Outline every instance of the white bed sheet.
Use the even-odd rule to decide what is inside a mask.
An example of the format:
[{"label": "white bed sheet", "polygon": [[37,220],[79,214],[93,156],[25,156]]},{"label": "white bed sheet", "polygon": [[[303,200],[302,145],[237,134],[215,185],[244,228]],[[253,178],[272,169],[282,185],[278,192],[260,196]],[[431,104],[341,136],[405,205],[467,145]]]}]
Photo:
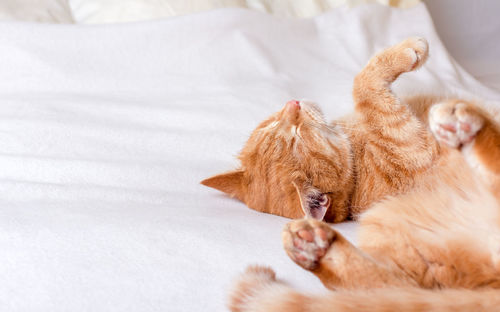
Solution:
[{"label": "white bed sheet", "polygon": [[[292,263],[281,249],[280,232],[287,219],[255,212],[213,190],[198,185],[201,179],[238,166],[235,157],[255,124],[293,98],[308,98],[318,102],[330,119],[353,110],[350,94],[353,77],[375,51],[410,36],[425,36],[431,43],[431,59],[418,73],[403,76],[395,89],[403,93],[433,91],[483,97],[494,106],[500,99],[500,94],[483,87],[451,61],[435,33],[425,7],[421,5],[407,11],[373,5],[350,9],[340,8],[311,20],[286,20],[247,10],[225,9],[163,21],[105,26],[69,26],[2,23],[0,29],[0,248],[0,305],[4,311],[223,311],[230,280],[249,264],[260,263],[273,266],[281,276],[300,289],[316,292],[324,290],[315,278]],[[345,223],[337,226],[349,239],[355,241],[355,223]]]},{"label": "white bed sheet", "polygon": [[497,17],[500,10],[500,2],[493,0],[477,0],[473,1],[463,0],[426,0],[425,2],[432,17],[438,34],[448,50],[461,66],[482,83],[500,92],[500,21]]}]

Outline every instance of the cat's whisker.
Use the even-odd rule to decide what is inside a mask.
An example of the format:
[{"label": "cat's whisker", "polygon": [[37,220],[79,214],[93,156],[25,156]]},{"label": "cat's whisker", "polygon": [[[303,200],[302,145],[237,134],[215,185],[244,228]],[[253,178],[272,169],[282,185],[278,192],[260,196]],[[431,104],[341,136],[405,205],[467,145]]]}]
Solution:
[{"label": "cat's whisker", "polygon": [[319,124],[306,121],[303,123],[306,124],[306,125],[320,130],[324,130],[325,129],[330,131],[331,132],[338,133],[338,131],[336,128],[329,125],[325,123]]},{"label": "cat's whisker", "polygon": [[301,134],[301,128],[303,124],[301,124],[297,126],[296,131],[296,136],[303,142],[305,142]]}]

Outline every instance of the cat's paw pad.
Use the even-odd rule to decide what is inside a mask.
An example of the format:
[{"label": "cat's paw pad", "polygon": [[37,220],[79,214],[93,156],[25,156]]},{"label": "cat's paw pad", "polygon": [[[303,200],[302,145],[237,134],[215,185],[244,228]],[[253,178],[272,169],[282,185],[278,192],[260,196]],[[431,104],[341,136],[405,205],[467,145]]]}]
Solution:
[{"label": "cat's paw pad", "polygon": [[241,312],[246,310],[245,308],[261,289],[270,284],[276,282],[275,272],[270,267],[256,266],[251,266],[246,269],[246,271],[238,277],[230,294],[228,304],[230,311],[237,312]]},{"label": "cat's paw pad", "polygon": [[313,219],[294,220],[286,225],[282,233],[282,238],[285,250],[291,259],[306,270],[315,270],[319,265],[319,261],[326,253],[336,236],[336,232],[326,223]]},{"label": "cat's paw pad", "polygon": [[429,125],[432,132],[438,141],[451,147],[458,148],[472,142],[479,130],[483,127],[484,121],[483,117],[476,110],[472,105],[463,102],[449,101],[444,101],[446,102],[439,103],[431,107],[429,115]]}]

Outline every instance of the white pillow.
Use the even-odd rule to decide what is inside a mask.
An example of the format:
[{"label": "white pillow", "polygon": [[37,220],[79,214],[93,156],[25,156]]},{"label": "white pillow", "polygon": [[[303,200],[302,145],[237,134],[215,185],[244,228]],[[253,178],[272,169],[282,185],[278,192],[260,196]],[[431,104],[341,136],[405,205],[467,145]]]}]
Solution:
[{"label": "white pillow", "polygon": [[401,7],[409,7],[415,5],[422,0],[388,0],[68,0],[73,12],[76,23],[107,23],[137,21],[149,20],[187,14],[218,8],[227,7],[241,7],[254,9],[280,16],[293,17],[311,17],[322,13],[332,8],[342,5],[354,6],[364,3],[374,2]]},{"label": "white pillow", "polygon": [[363,4],[372,3],[378,3],[403,8],[409,8],[421,2],[421,0],[246,0],[248,8],[256,9],[270,13],[277,16],[306,18],[315,16],[323,13],[331,9],[344,5],[351,7]]},{"label": "white pillow", "polygon": [[50,23],[74,23],[72,16],[67,0],[4,0],[0,2],[0,20],[11,20]]},{"label": "white pillow", "polygon": [[203,11],[215,8],[228,7],[245,7],[246,0],[194,0],[190,1],[184,0],[68,0],[76,22],[81,23],[111,23],[150,20],[192,13]]}]

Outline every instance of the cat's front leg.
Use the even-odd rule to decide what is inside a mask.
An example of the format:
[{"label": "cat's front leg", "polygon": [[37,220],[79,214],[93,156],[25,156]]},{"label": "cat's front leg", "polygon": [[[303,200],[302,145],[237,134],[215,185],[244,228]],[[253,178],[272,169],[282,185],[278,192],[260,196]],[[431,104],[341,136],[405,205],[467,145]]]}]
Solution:
[{"label": "cat's front leg", "polygon": [[355,206],[367,207],[373,202],[381,199],[389,194],[404,192],[414,183],[416,177],[432,166],[438,155],[438,145],[430,133],[409,107],[394,94],[390,85],[403,73],[411,71],[423,65],[428,56],[428,44],[423,38],[409,38],[396,45],[390,47],[373,57],[362,71],[355,78],[353,88],[353,98],[355,103],[356,117],[356,128],[353,137],[357,136],[363,145],[362,154],[359,158],[358,185],[362,187],[376,181],[366,192],[362,191],[355,194],[353,200]]},{"label": "cat's front leg", "polygon": [[[355,91],[354,96],[358,92],[370,96],[377,96],[381,90],[385,90],[389,91],[390,85],[393,82],[403,73],[412,71],[423,65],[427,61],[429,47],[427,41],[423,38],[413,37],[415,38],[409,38],[397,44],[386,49],[372,57],[366,66],[355,79],[354,88]],[[363,91],[361,87],[370,85],[376,89]]]},{"label": "cat's front leg", "polygon": [[300,266],[316,275],[328,289],[345,288],[367,288],[387,286],[400,286],[409,284],[408,279],[402,276],[398,268],[386,263],[380,263],[354,246],[340,234],[333,229],[326,223],[313,219],[293,220],[287,224],[282,233],[282,238],[285,250],[291,259]]},{"label": "cat's front leg", "polygon": [[296,220],[287,224],[282,232],[282,239],[285,250],[291,259],[300,266],[305,269],[311,271],[317,271],[321,265],[321,261],[323,257],[332,246],[332,244],[337,238],[339,234],[326,223],[318,221],[314,219],[305,219],[301,220]]}]

